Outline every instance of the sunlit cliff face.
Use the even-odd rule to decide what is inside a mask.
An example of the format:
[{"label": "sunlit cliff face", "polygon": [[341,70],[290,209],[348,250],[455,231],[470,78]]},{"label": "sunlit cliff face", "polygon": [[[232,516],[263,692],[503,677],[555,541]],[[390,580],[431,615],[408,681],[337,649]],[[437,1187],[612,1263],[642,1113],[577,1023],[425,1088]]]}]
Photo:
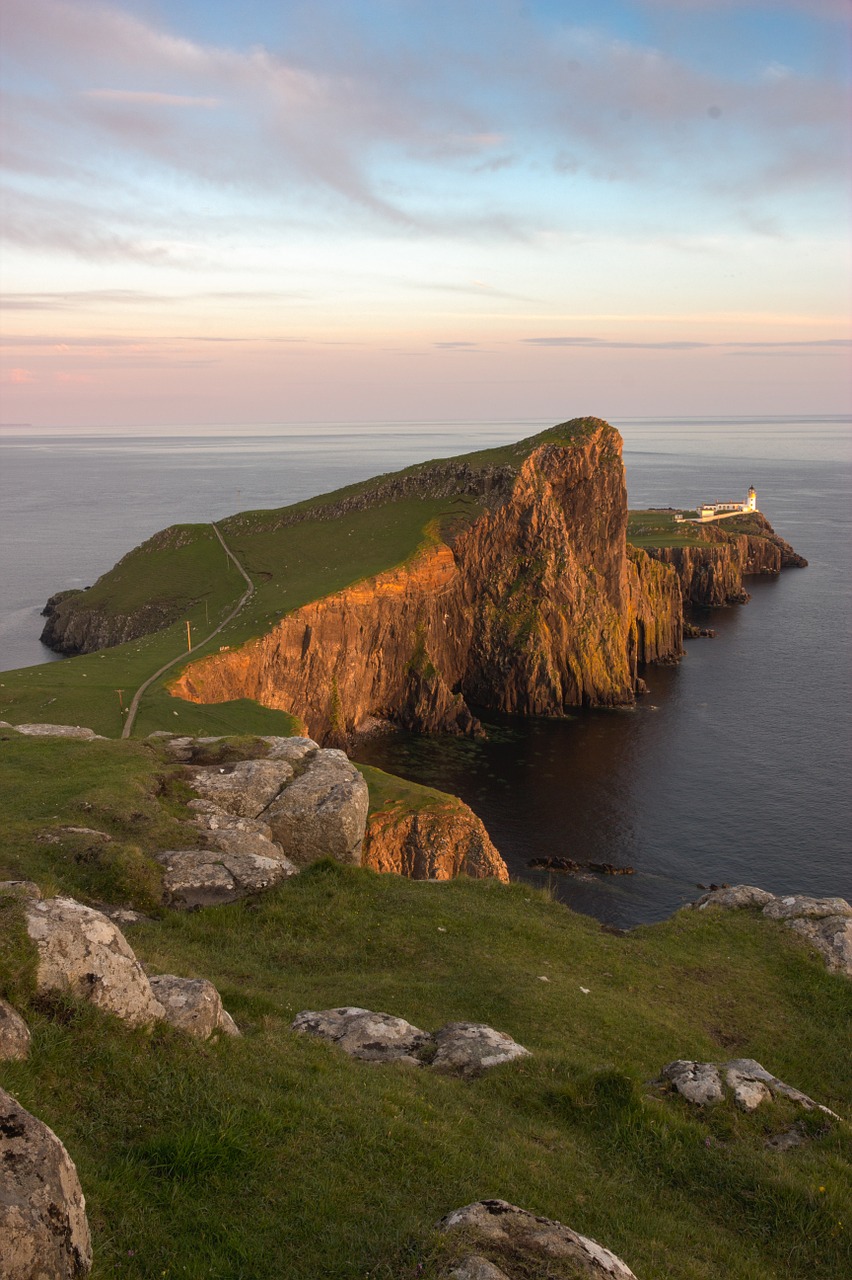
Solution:
[{"label": "sunlit cliff face", "polygon": [[3,421],[66,425],[560,417],[566,404],[610,415],[842,411],[847,402],[846,334],[848,239],[848,7],[839,0],[784,0],[772,6],[600,0],[589,22],[583,10],[542,0],[516,5],[317,3],[311,6],[151,5],[145,0],[8,0],[4,6],[5,104],[10,140],[4,162]]}]

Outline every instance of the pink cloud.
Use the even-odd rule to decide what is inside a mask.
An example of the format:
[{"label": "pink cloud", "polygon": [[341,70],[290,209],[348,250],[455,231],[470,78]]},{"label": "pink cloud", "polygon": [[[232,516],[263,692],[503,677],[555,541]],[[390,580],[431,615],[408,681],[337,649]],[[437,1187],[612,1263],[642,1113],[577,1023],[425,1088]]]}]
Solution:
[{"label": "pink cloud", "polygon": [[221,98],[193,96],[153,91],[140,91],[104,88],[84,90],[81,96],[89,98],[138,104],[189,107],[215,108],[221,104]]},{"label": "pink cloud", "polygon": [[30,370],[23,368],[14,368],[9,370],[4,380],[15,385],[31,383],[35,381],[34,374]]}]

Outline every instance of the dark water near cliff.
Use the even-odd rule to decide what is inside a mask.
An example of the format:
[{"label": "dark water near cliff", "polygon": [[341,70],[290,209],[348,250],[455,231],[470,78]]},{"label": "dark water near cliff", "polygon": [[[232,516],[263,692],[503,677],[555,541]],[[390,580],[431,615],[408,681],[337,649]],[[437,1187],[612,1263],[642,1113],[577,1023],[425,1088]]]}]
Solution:
[{"label": "dark water near cliff", "polygon": [[[717,639],[692,641],[681,666],[647,672],[651,693],[635,711],[585,713],[570,722],[495,720],[486,744],[396,737],[365,745],[359,757],[460,795],[480,814],[514,874],[547,884],[548,876],[527,871],[527,859],[548,853],[635,866],[633,877],[551,878],[556,892],[574,907],[621,926],[659,918],[695,895],[695,882],[750,881],[772,889],[852,896],[852,732],[852,667],[848,628],[852,596],[852,479],[848,425],[835,419],[622,422],[631,506],[688,504],[739,497],[754,482],[760,507],[811,565],[773,580],[750,579],[751,603],[711,615]],[[39,609],[50,592],[90,581],[146,536],[173,521],[207,520],[249,507],[276,506],[421,459],[515,439],[549,424],[533,423],[248,428],[125,435],[17,434],[2,441],[0,516],[4,582],[0,607],[0,670],[53,658],[38,642]]]}]

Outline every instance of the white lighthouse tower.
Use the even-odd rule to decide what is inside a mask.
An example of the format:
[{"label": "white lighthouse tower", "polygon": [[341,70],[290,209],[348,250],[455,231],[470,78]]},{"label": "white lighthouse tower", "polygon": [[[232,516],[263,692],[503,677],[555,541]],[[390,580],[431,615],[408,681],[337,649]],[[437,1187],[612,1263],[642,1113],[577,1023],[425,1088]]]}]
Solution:
[{"label": "white lighthouse tower", "polygon": [[748,492],[748,496],[746,501],[743,505],[743,512],[754,512],[758,510],[757,506],[756,493],[754,486],[750,486]]}]

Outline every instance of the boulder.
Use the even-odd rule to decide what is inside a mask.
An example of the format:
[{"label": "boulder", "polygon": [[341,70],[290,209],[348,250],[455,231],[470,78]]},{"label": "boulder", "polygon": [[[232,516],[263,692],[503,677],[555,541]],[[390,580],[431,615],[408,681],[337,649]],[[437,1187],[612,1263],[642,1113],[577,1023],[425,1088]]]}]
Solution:
[{"label": "boulder", "polygon": [[758,887],[746,885],[737,885],[710,891],[705,894],[693,905],[698,909],[705,909],[710,906],[733,909],[748,907],[763,907],[774,900],[774,895]]},{"label": "boulder", "polygon": [[788,1099],[808,1110],[818,1109],[835,1118],[835,1114],[799,1090],[786,1084],[766,1070],[754,1059],[734,1059],[722,1064],[705,1063],[683,1060],[672,1062],[662,1069],[661,1078],[672,1083],[677,1091],[688,1101],[700,1105],[723,1100],[725,1094],[723,1084],[732,1093],[734,1102],[743,1110],[751,1112],[777,1095]]},{"label": "boulder", "polygon": [[92,1263],[91,1239],[85,1209],[85,1201],[75,1167],[64,1146],[52,1130],[21,1107],[12,1096],[0,1088],[0,1258],[4,1280],[74,1280],[89,1273]]},{"label": "boulder", "polygon": [[822,955],[829,971],[852,978],[852,920],[846,915],[836,915],[819,919],[799,918],[788,920],[786,925],[801,935]]},{"label": "boulder", "polygon": [[[561,1261],[572,1266],[578,1275],[596,1280],[607,1277],[617,1280],[636,1280],[634,1273],[614,1254],[594,1241],[575,1232],[560,1222],[537,1216],[503,1200],[483,1200],[456,1210],[445,1217],[439,1225],[444,1232],[463,1231],[465,1243],[486,1251],[493,1249],[512,1274],[522,1274],[533,1280],[544,1280],[553,1274],[553,1263]],[[461,1276],[494,1280],[503,1273],[498,1267],[491,1271],[462,1270]],[[463,1269],[482,1256],[474,1253],[462,1263]]]},{"label": "boulder", "polygon": [[469,1078],[475,1076],[492,1067],[522,1057],[531,1056],[529,1051],[515,1041],[508,1034],[497,1031],[487,1025],[467,1022],[456,1022],[447,1024],[435,1033],[434,1039],[437,1049],[431,1064],[437,1070],[450,1073],[457,1073]]},{"label": "boulder", "polygon": [[25,1060],[29,1053],[31,1037],[28,1027],[23,1019],[12,1006],[0,997],[0,1060]]},{"label": "boulder", "polygon": [[271,841],[272,833],[268,824],[256,818],[249,818],[227,813],[211,801],[199,799],[189,802],[188,806],[194,813],[194,823],[201,829],[212,831],[225,831],[252,834],[259,834]]},{"label": "boulder", "polygon": [[36,900],[41,898],[41,891],[37,884],[31,881],[27,881],[8,880],[6,881],[0,881],[0,895],[7,895],[22,898],[27,898]]},{"label": "boulder", "polygon": [[852,918],[852,906],[843,898],[824,898],[818,899],[803,895],[788,895],[776,897],[764,906],[762,914],[771,919],[781,920],[804,919],[818,919],[834,917]]},{"label": "boulder", "polygon": [[208,850],[163,851],[155,856],[165,869],[162,887],[170,905],[181,908],[193,908],[228,903],[271,887],[295,873],[297,869],[282,855],[273,859],[255,854]]},{"label": "boulder", "polygon": [[266,745],[268,749],[266,758],[272,760],[285,760],[296,768],[303,766],[307,759],[319,751],[318,744],[310,738],[304,737],[296,737],[288,738],[277,736],[263,736],[262,740]]},{"label": "boulder", "polygon": [[497,1267],[487,1259],[479,1255],[471,1255],[464,1260],[461,1265],[453,1269],[450,1273],[451,1280],[510,1280],[506,1273]]},{"label": "boulder", "polygon": [[149,979],[155,996],[165,1011],[165,1020],[178,1029],[202,1039],[207,1039],[217,1031],[229,1035],[236,1036],[241,1035],[233,1020],[223,1007],[220,995],[212,983],[204,979],[191,979],[168,975],[160,975]]},{"label": "boulder", "polygon": [[291,873],[296,873],[296,868],[284,856],[282,848],[260,832],[247,832],[226,828],[216,828],[209,831],[207,838],[210,844],[222,853],[253,856],[285,863],[292,869]]},{"label": "boulder", "polygon": [[52,736],[90,740],[103,740],[103,735],[97,734],[89,728],[79,726],[33,723],[14,726],[18,733],[30,736]]},{"label": "boulder", "polygon": [[290,1025],[293,1030],[319,1037],[337,1045],[352,1057],[372,1062],[400,1061],[420,1066],[419,1052],[431,1044],[431,1036],[402,1019],[385,1013],[377,1013],[358,1007],[342,1007],[323,1011],[304,1011],[299,1013]]},{"label": "boulder", "polygon": [[272,802],[264,815],[272,829],[273,839],[282,847],[283,853],[298,866],[304,866],[328,856],[342,863],[359,864],[366,825],[369,797],[367,783],[342,750],[318,750],[309,757],[305,771],[287,786]]},{"label": "boulder", "polygon": [[25,911],[27,929],[38,950],[37,987],[39,992],[67,992],[86,999],[133,1025],[146,1025],[164,1016],[163,1008],[155,998],[147,977],[122,933],[104,914],[71,899],[62,897],[36,901],[26,900]]},{"label": "boulder", "polygon": [[239,761],[233,764],[199,767],[192,770],[192,786],[201,797],[209,800],[227,813],[249,818],[257,818],[277,795],[283,786],[294,777],[293,766],[285,760],[256,759]]},{"label": "boulder", "polygon": [[679,1094],[688,1101],[700,1105],[721,1101],[723,1097],[722,1081],[718,1068],[713,1064],[681,1060],[677,1060],[663,1068],[662,1077],[672,1083]]}]

